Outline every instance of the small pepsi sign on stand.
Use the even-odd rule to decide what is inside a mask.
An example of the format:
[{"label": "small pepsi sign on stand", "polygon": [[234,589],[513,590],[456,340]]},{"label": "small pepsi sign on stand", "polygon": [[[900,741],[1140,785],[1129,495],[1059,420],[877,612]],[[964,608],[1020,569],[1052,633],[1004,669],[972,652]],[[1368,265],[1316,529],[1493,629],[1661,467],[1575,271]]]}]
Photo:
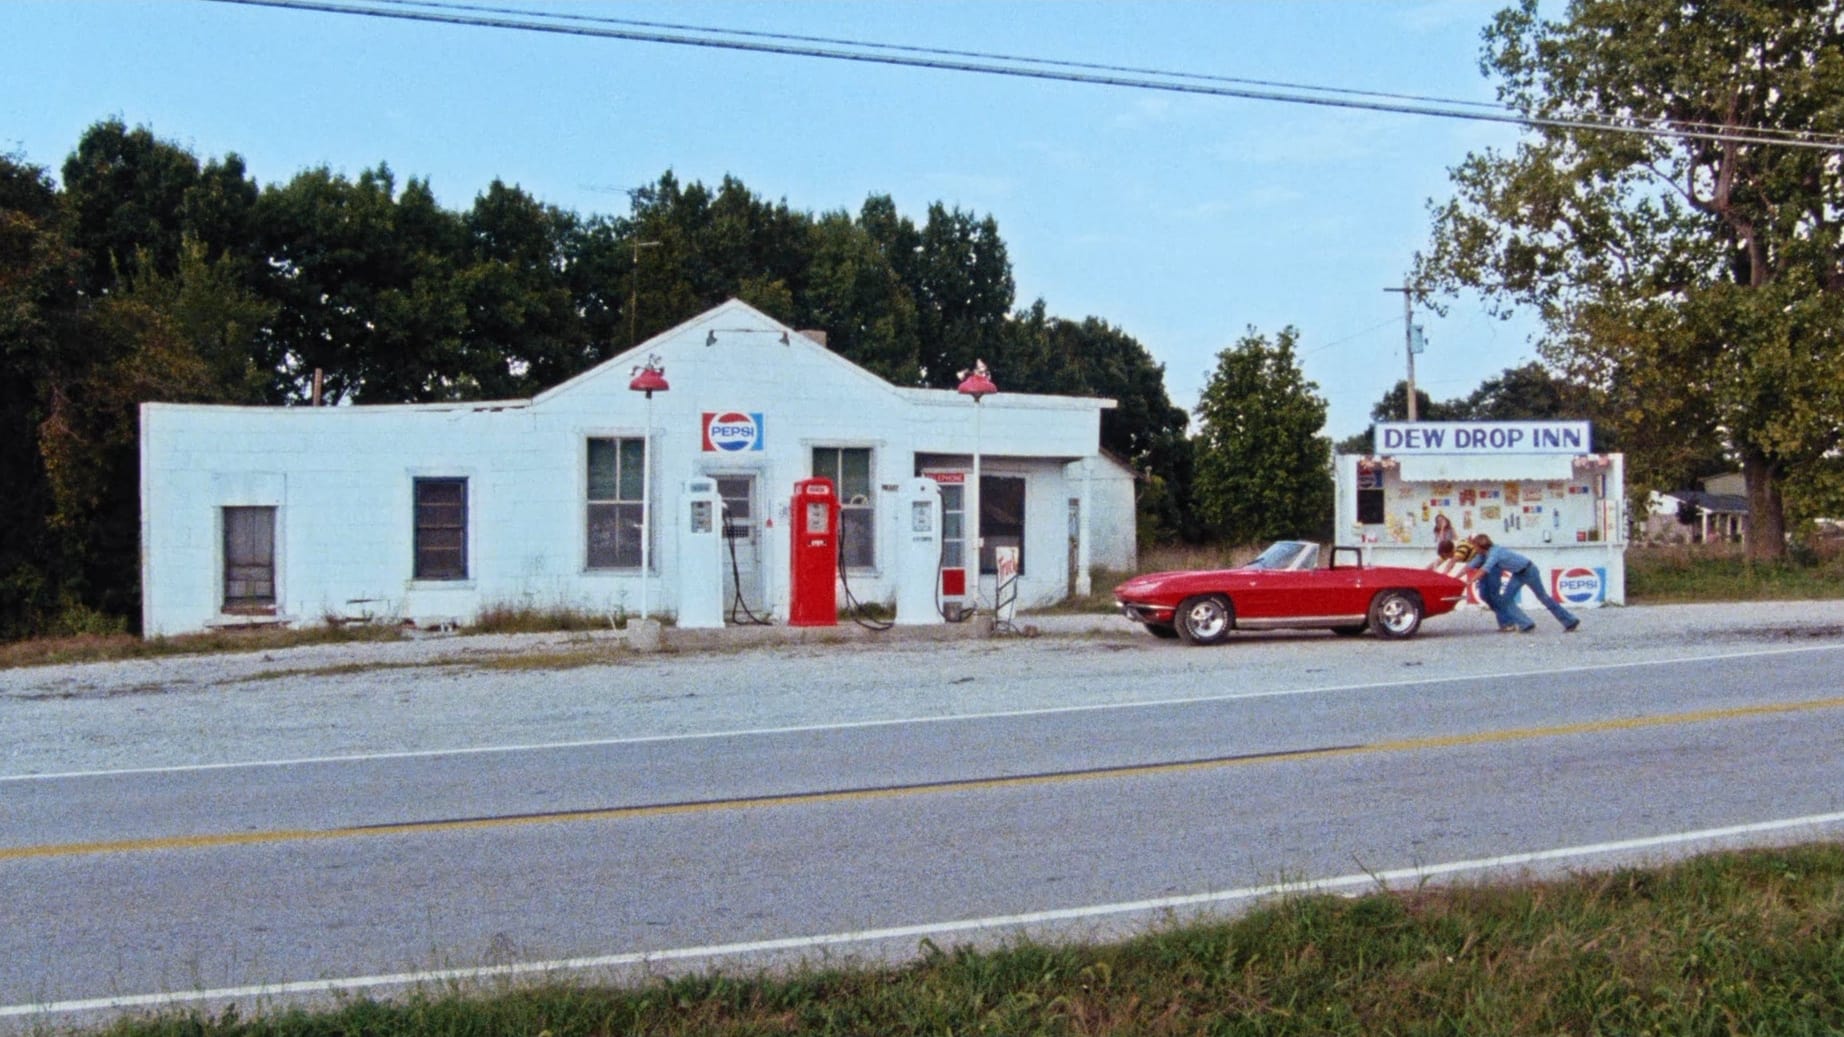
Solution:
[{"label": "small pepsi sign on stand", "polygon": [[1607,572],[1604,567],[1566,566],[1551,569],[1551,593],[1555,599],[1565,605],[1584,605],[1605,603]]},{"label": "small pepsi sign on stand", "polygon": [[763,414],[759,412],[724,411],[720,412],[701,412],[701,451],[706,452],[763,452],[765,440]]}]

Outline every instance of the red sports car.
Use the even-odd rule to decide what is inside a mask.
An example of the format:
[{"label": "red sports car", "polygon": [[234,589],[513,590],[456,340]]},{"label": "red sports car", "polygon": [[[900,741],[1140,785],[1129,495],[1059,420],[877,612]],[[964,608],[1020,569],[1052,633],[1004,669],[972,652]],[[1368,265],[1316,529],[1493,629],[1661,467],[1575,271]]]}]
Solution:
[{"label": "red sports car", "polygon": [[1451,576],[1421,568],[1366,566],[1357,547],[1333,547],[1327,567],[1319,567],[1320,544],[1301,541],[1279,541],[1244,566],[1230,569],[1162,572],[1137,576],[1119,585],[1113,593],[1123,614],[1161,638],[1179,638],[1190,644],[1220,644],[1232,629],[1327,628],[1341,635],[1359,635],[1368,629],[1387,639],[1414,636],[1424,618],[1450,613],[1465,593],[1463,582]]}]

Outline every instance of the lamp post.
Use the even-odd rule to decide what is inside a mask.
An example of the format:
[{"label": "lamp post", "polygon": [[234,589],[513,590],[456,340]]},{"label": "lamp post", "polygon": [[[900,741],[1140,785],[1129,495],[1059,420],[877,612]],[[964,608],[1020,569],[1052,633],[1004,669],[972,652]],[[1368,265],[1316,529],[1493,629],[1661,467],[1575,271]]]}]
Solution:
[{"label": "lamp post", "polygon": [[649,608],[648,593],[650,578],[650,505],[651,493],[650,470],[651,441],[653,433],[653,418],[652,399],[655,392],[667,391],[670,387],[663,374],[663,368],[657,356],[650,356],[644,365],[634,368],[629,390],[645,393],[646,417],[642,464],[641,539],[641,579],[640,618],[642,622],[647,621]]},{"label": "lamp post", "polygon": [[643,241],[635,240],[634,245],[634,260],[630,283],[630,348],[637,344],[637,308],[638,286],[638,270],[641,249],[661,246],[661,241]]},{"label": "lamp post", "polygon": [[957,392],[973,398],[976,414],[971,486],[967,495],[966,512],[972,524],[973,560],[973,584],[976,609],[980,594],[980,585],[982,570],[983,536],[981,532],[980,493],[982,423],[983,409],[980,405],[983,396],[997,392],[996,385],[991,379],[983,359],[976,359],[976,365],[969,371],[961,371]]}]

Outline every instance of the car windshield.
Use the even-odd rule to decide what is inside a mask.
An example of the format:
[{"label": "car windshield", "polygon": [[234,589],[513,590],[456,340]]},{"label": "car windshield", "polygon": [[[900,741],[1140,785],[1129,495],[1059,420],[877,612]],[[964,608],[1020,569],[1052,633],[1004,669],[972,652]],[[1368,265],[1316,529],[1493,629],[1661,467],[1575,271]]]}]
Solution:
[{"label": "car windshield", "polygon": [[1244,568],[1268,570],[1298,570],[1315,568],[1319,549],[1318,544],[1296,541],[1280,541],[1273,544]]}]

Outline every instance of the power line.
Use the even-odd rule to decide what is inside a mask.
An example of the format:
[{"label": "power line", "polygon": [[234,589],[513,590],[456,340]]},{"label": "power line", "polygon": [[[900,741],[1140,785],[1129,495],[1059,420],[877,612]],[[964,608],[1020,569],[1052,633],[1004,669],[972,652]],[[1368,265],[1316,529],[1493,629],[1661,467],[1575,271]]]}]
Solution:
[{"label": "power line", "polygon": [[[1256,88],[1199,81],[1169,81],[1068,70],[1069,63],[1045,63],[1035,59],[1001,58],[1002,64],[948,59],[948,51],[937,57],[884,54],[810,46],[795,46],[788,42],[758,42],[753,39],[728,39],[666,32],[451,14],[436,10],[355,6],[326,0],[208,0],[212,2],[431,23],[655,43],[1062,82],[1426,116],[1542,128],[1623,133],[1653,137],[1836,150],[1844,150],[1844,136],[1760,129],[1741,131],[1655,125],[1593,117],[1530,116],[1506,110],[1466,110],[1462,102],[1402,103],[1356,96],[1321,96],[1289,91],[1331,89],[1318,87]],[[1171,79],[1179,73],[1154,73]],[[535,17],[564,17],[539,13]]]},{"label": "power line", "polygon": [[1399,321],[1399,317],[1393,317],[1335,340],[1319,344],[1313,348],[1302,352],[1301,357],[1309,356],[1366,336],[1385,327],[1395,326]]},{"label": "power line", "polygon": [[1491,102],[1454,99],[1423,95],[1333,87],[1268,80],[1013,55],[993,52],[958,50],[820,36],[814,36],[587,15],[430,0],[368,0],[379,6],[421,8],[532,16],[568,22],[621,25],[739,37],[846,46],[868,50],[996,60],[1012,63],[1155,76],[1163,78],[1263,87],[1504,110],[1504,106]]}]

